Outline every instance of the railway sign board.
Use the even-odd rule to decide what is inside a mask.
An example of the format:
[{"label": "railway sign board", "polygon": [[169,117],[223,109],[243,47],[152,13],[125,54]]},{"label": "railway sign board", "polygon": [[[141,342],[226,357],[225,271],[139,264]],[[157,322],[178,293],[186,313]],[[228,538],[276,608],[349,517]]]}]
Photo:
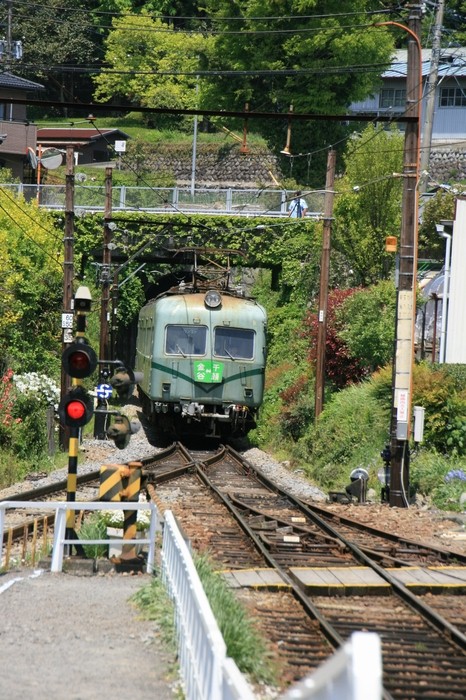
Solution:
[{"label": "railway sign board", "polygon": [[72,328],[73,326],[73,319],[74,315],[71,313],[62,313],[62,322],[61,326],[63,329],[68,328]]},{"label": "railway sign board", "polygon": [[102,383],[104,384],[99,384],[96,388],[96,394],[99,399],[109,399],[112,395],[112,386],[109,384]]}]

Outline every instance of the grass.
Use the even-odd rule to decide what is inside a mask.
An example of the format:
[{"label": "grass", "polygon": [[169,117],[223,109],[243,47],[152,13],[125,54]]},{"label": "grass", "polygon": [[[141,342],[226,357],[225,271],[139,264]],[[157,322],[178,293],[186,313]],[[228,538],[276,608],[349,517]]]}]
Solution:
[{"label": "grass", "polygon": [[[84,519],[78,534],[80,539],[87,539],[91,540],[106,539],[107,535],[107,527],[99,513],[94,513],[85,519]],[[86,556],[90,558],[106,557],[108,553],[108,545],[94,545],[82,545]]]},{"label": "grass", "polygon": [[[73,121],[63,118],[54,118],[50,120],[37,119],[37,124],[39,128],[55,127],[92,128],[94,124],[97,129],[111,128],[123,131],[132,139],[137,139],[152,144],[171,142],[191,147],[193,138],[193,127],[191,127],[190,120],[194,124],[193,120],[186,119],[186,130],[164,128],[160,129],[150,127],[144,122],[143,115],[136,113],[129,113],[121,117],[97,117],[93,123],[80,119]],[[226,133],[222,130],[221,125],[215,126],[215,120],[211,121],[216,131],[210,132],[197,131],[197,139],[198,143],[212,143],[220,145],[237,141],[238,138],[242,139],[242,134],[235,130],[231,129],[237,138]],[[248,133],[248,144],[265,147],[265,140],[259,134]]]},{"label": "grass", "polygon": [[[263,682],[275,685],[277,681],[275,671],[271,665],[266,644],[255,628],[253,622],[247,615],[245,610],[229,588],[221,575],[215,572],[209,558],[204,555],[194,555],[194,562],[203,587],[227,647],[227,655],[233,659],[242,673],[248,674],[253,682]],[[133,600],[148,619],[156,620],[160,628],[163,640],[172,650],[176,650],[176,632],[174,624],[174,611],[172,602],[168,597],[166,591],[158,577],[133,596]]]},{"label": "grass", "polygon": [[198,574],[227,647],[227,655],[233,658],[241,672],[249,674],[254,681],[276,684],[276,677],[271,665],[266,644],[255,628],[253,622],[247,615],[246,611],[220,574],[214,571],[212,564],[207,555],[195,555],[194,560]]}]

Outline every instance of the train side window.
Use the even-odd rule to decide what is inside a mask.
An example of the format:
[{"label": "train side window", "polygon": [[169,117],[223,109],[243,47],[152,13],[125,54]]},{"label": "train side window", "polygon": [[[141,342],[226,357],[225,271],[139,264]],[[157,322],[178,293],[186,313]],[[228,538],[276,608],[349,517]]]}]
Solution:
[{"label": "train side window", "polygon": [[214,354],[219,357],[227,357],[234,359],[252,360],[254,357],[254,349],[255,331],[248,329],[239,329],[227,327],[216,327],[214,331]]},{"label": "train side window", "polygon": [[207,326],[177,325],[169,325],[166,327],[165,344],[165,350],[166,354],[188,356],[196,355],[203,356],[206,352]]}]

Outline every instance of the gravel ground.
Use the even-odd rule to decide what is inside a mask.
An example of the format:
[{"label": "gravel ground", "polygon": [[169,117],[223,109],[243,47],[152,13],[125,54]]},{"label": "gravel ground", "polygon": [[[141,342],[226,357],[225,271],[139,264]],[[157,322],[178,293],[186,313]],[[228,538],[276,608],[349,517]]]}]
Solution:
[{"label": "gravel ground", "polygon": [[1,661],[0,684],[0,697],[6,700],[61,700],[66,697],[72,700],[93,700],[100,695],[126,700],[168,700],[173,698],[173,681],[170,677],[170,664],[173,660],[162,647],[156,623],[142,620],[128,600],[143,584],[149,582],[149,576],[111,575],[89,577],[36,571],[26,569],[0,576],[0,655]]},{"label": "gravel ground", "polygon": [[[133,698],[165,700],[175,696],[176,680],[169,674],[171,658],[162,648],[156,623],[143,621],[129,601],[132,594],[151,579],[145,575],[119,575],[112,573],[95,576],[80,576],[19,569],[0,576],[0,656],[2,663],[0,674],[0,698],[16,699],[53,700],[66,696],[73,700],[93,700],[100,691],[115,695],[122,700]],[[421,502],[410,508],[394,508],[374,502],[361,505],[326,504],[326,494],[308,482],[300,471],[292,471],[287,463],[279,463],[259,449],[238,449],[251,464],[304,500],[313,500],[343,514],[415,540],[428,541],[451,550],[466,553],[465,516],[456,514],[440,512]],[[112,442],[86,439],[80,449],[78,474],[95,470],[105,463],[121,463],[149,456],[157,450],[147,440],[144,430],[139,430],[125,450],[116,450]],[[0,498],[32,488],[31,480],[0,491]],[[66,468],[34,481],[34,485],[67,478]],[[136,406],[127,406],[123,411],[131,417],[136,417]]]}]

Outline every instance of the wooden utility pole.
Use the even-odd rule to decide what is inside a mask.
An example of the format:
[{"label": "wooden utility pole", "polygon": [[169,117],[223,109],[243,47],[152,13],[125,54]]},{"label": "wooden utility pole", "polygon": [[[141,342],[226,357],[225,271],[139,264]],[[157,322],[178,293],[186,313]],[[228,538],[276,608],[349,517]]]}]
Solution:
[{"label": "wooden utility pole", "polygon": [[315,417],[316,421],[322,411],[323,405],[325,381],[325,353],[327,325],[328,288],[332,222],[333,218],[334,184],[335,176],[336,152],[332,150],[328,152],[324,205],[323,235],[321,259],[318,325],[315,394]]},{"label": "wooden utility pole", "polygon": [[[102,265],[100,279],[102,291],[101,296],[100,331],[99,359],[102,363],[99,372],[99,385],[108,382],[109,376],[109,368],[105,361],[111,360],[111,347],[109,333],[109,319],[111,275],[111,251],[112,231],[109,225],[112,217],[112,167],[107,167],[105,171],[105,203],[103,237],[103,246]],[[105,432],[106,414],[96,411],[94,422],[94,437],[102,440],[106,437]],[[97,408],[106,408],[106,400],[98,397]]]},{"label": "wooden utility pole", "polygon": [[418,196],[420,145],[420,118],[422,94],[421,53],[421,46],[419,38],[421,30],[421,9],[418,2],[410,7],[408,27],[392,22],[409,33],[407,72],[406,115],[415,118],[406,124],[404,148],[403,177],[402,220],[400,239],[400,254],[399,283],[397,295],[397,312],[394,367],[393,398],[391,422],[390,458],[390,485],[389,502],[391,506],[407,507],[409,496],[409,445],[411,418],[412,386],[412,373],[414,357],[414,328],[416,304],[417,276],[418,218]]},{"label": "wooden utility pole", "polygon": [[[63,301],[62,340],[62,353],[73,339],[70,328],[72,328],[73,308],[74,254],[74,196],[75,192],[74,169],[74,150],[72,146],[68,146],[66,152],[65,200],[64,247],[64,268]],[[61,399],[66,395],[70,387],[69,378],[62,367],[61,374]],[[62,449],[67,450],[69,438],[68,431],[60,424],[59,437],[59,442]]]},{"label": "wooden utility pole", "polygon": [[[441,40],[444,10],[445,0],[439,0],[437,10],[435,23],[433,31],[433,35],[429,77],[427,82],[425,102],[426,104],[422,142],[422,149],[420,165],[421,174],[429,170],[434,115],[435,109],[436,91],[438,80],[438,71],[440,55]],[[425,192],[427,188],[428,180],[426,176],[421,179],[420,191]]]}]

